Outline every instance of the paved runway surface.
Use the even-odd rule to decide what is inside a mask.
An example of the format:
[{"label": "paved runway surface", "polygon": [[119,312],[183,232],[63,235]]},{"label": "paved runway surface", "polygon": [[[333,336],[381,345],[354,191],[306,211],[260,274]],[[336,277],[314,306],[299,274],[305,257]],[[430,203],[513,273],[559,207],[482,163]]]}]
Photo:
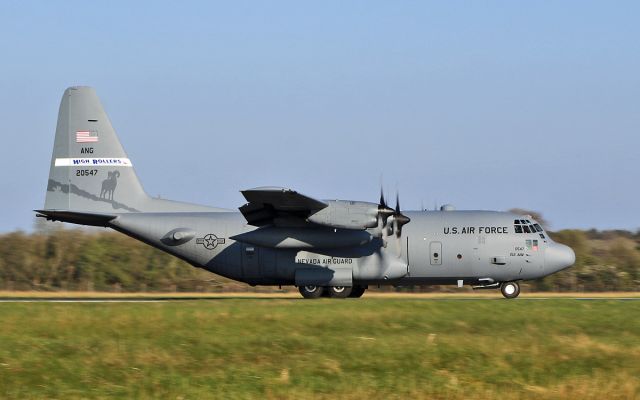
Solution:
[{"label": "paved runway surface", "polygon": [[[155,298],[53,298],[0,298],[0,303],[151,303],[168,302],[220,300],[246,299],[249,300],[255,299],[266,300],[270,299],[277,300],[297,300],[304,301],[302,298],[297,299],[289,297],[254,297],[247,295],[248,296],[226,297],[179,297],[173,298],[169,297]],[[529,297],[531,298],[524,297],[514,301],[529,301],[552,300],[564,299],[569,300],[592,301],[639,301],[640,297]],[[459,301],[482,300],[507,300],[500,298],[475,297],[455,298],[427,298],[403,296],[398,298],[390,297],[384,297],[389,299],[412,300],[435,301]],[[356,301],[353,298],[349,301]]]}]

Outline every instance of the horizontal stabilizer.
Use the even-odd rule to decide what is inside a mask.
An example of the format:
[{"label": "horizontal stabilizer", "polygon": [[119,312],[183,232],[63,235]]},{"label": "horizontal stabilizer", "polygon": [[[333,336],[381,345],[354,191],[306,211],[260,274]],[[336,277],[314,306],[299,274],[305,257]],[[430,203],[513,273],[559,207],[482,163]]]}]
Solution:
[{"label": "horizontal stabilizer", "polygon": [[59,221],[83,225],[99,226],[106,227],[111,220],[115,219],[118,215],[71,211],[65,210],[33,210],[38,214],[35,216],[45,218],[51,221]]}]

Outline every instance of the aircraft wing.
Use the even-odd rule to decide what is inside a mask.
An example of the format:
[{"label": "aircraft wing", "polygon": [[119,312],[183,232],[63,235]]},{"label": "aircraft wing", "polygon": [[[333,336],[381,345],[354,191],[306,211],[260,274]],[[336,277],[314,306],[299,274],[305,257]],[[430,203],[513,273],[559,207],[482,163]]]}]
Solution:
[{"label": "aircraft wing", "polygon": [[310,215],[328,206],[328,204],[319,200],[306,196],[288,188],[274,187],[260,187],[241,191],[248,203],[239,208],[239,209],[250,225],[261,226],[275,224],[279,221],[288,221],[294,223],[305,223],[305,219]]}]

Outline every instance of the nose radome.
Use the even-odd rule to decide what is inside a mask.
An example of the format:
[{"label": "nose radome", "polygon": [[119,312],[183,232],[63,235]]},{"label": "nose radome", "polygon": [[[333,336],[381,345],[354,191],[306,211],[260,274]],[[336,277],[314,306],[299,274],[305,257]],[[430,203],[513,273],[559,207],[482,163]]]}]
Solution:
[{"label": "nose radome", "polygon": [[556,272],[569,267],[575,263],[575,253],[571,248],[565,245],[553,242],[547,246],[545,253],[545,264],[547,272],[551,273]]}]

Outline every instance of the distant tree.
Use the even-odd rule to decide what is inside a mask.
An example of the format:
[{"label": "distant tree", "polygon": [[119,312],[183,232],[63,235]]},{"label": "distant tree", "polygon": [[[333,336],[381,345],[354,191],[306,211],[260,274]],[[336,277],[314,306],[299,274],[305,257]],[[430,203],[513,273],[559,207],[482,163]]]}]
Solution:
[{"label": "distant tree", "polygon": [[33,228],[36,233],[44,234],[48,234],[56,232],[65,229],[65,225],[61,222],[56,222],[48,221],[44,218],[38,217],[34,217]]}]

